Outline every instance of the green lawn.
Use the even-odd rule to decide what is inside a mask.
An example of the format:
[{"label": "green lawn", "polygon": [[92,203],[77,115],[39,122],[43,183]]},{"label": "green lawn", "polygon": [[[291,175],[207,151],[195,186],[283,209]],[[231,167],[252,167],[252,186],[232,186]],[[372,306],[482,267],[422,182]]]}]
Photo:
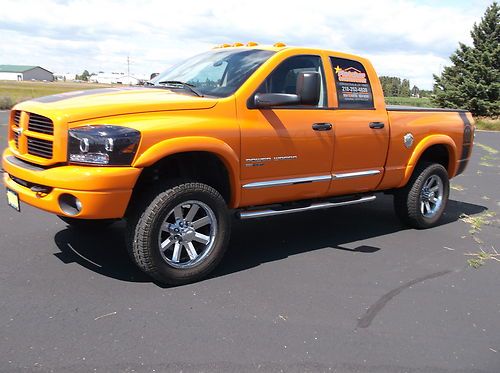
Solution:
[{"label": "green lawn", "polygon": [[11,106],[19,102],[38,97],[65,92],[99,88],[106,87],[110,87],[111,85],[102,84],[86,83],[60,82],[55,82],[9,81],[0,81],[0,109],[10,109]]},{"label": "green lawn", "polygon": [[420,107],[431,107],[433,106],[429,98],[425,98],[405,97],[385,97],[385,100],[386,104],[393,105],[413,106]]},{"label": "green lawn", "polygon": [[479,118],[475,118],[476,122],[476,127],[479,129],[483,130],[500,131],[500,118],[493,119],[495,118],[477,117]]}]

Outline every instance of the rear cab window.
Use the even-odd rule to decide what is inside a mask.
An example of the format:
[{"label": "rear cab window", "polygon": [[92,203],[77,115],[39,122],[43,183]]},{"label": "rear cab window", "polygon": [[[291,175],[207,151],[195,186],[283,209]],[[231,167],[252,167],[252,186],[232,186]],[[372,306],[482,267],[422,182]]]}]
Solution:
[{"label": "rear cab window", "polygon": [[330,57],[333,72],[338,104],[338,109],[374,109],[374,104],[372,91],[368,75],[364,66],[358,61],[335,57]]}]

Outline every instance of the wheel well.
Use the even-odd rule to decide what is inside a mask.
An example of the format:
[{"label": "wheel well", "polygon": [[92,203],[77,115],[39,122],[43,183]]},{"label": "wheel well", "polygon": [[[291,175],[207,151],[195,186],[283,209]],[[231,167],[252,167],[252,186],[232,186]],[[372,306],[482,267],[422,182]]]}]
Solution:
[{"label": "wheel well", "polygon": [[417,165],[425,162],[436,163],[440,164],[449,172],[449,154],[448,150],[446,146],[442,144],[433,145],[426,149],[420,157]]},{"label": "wheel well", "polygon": [[134,194],[144,189],[165,181],[173,179],[181,179],[200,182],[208,185],[217,190],[229,205],[231,197],[231,190],[228,170],[218,156],[212,153],[206,152],[185,152],[168,156],[160,160],[154,164],[144,169],[139,178],[134,188]]}]

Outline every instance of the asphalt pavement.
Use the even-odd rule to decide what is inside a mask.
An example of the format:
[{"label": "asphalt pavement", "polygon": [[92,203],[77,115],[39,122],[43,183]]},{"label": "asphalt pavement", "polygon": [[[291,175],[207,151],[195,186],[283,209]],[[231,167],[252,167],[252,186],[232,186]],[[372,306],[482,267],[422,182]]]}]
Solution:
[{"label": "asphalt pavement", "polygon": [[[88,235],[79,234],[54,217],[23,204],[21,214],[8,207],[3,197],[0,201],[0,372],[161,372],[165,371],[202,372],[359,372],[363,373],[420,372],[500,372],[500,263],[490,259],[477,269],[468,266],[466,254],[500,247],[500,229],[495,212],[500,214],[500,133],[477,133],[473,159],[466,172],[452,181],[451,199],[441,226],[423,231],[406,228],[398,221],[392,209],[391,197],[381,195],[374,203],[245,222],[235,222],[229,252],[221,265],[210,279],[191,285],[168,288],[153,283],[128,261],[123,242],[123,226],[120,222],[104,232]],[[465,222],[462,214],[469,216],[480,230],[471,235],[471,223]],[[1,145],[5,143],[5,132],[0,128]]]},{"label": "asphalt pavement", "polygon": [[10,111],[4,110],[0,110],[0,126],[5,125],[9,122],[8,121]]}]

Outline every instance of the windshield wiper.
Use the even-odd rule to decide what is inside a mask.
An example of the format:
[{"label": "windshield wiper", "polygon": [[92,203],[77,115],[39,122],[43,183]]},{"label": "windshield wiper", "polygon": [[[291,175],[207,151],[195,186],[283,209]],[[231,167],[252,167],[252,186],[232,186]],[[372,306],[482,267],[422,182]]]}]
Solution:
[{"label": "windshield wiper", "polygon": [[202,93],[195,89],[196,86],[192,85],[192,84],[180,81],[170,80],[166,80],[168,81],[162,81],[155,83],[158,84],[172,87],[175,86],[180,86],[192,92],[198,96],[201,97],[205,97]]}]

